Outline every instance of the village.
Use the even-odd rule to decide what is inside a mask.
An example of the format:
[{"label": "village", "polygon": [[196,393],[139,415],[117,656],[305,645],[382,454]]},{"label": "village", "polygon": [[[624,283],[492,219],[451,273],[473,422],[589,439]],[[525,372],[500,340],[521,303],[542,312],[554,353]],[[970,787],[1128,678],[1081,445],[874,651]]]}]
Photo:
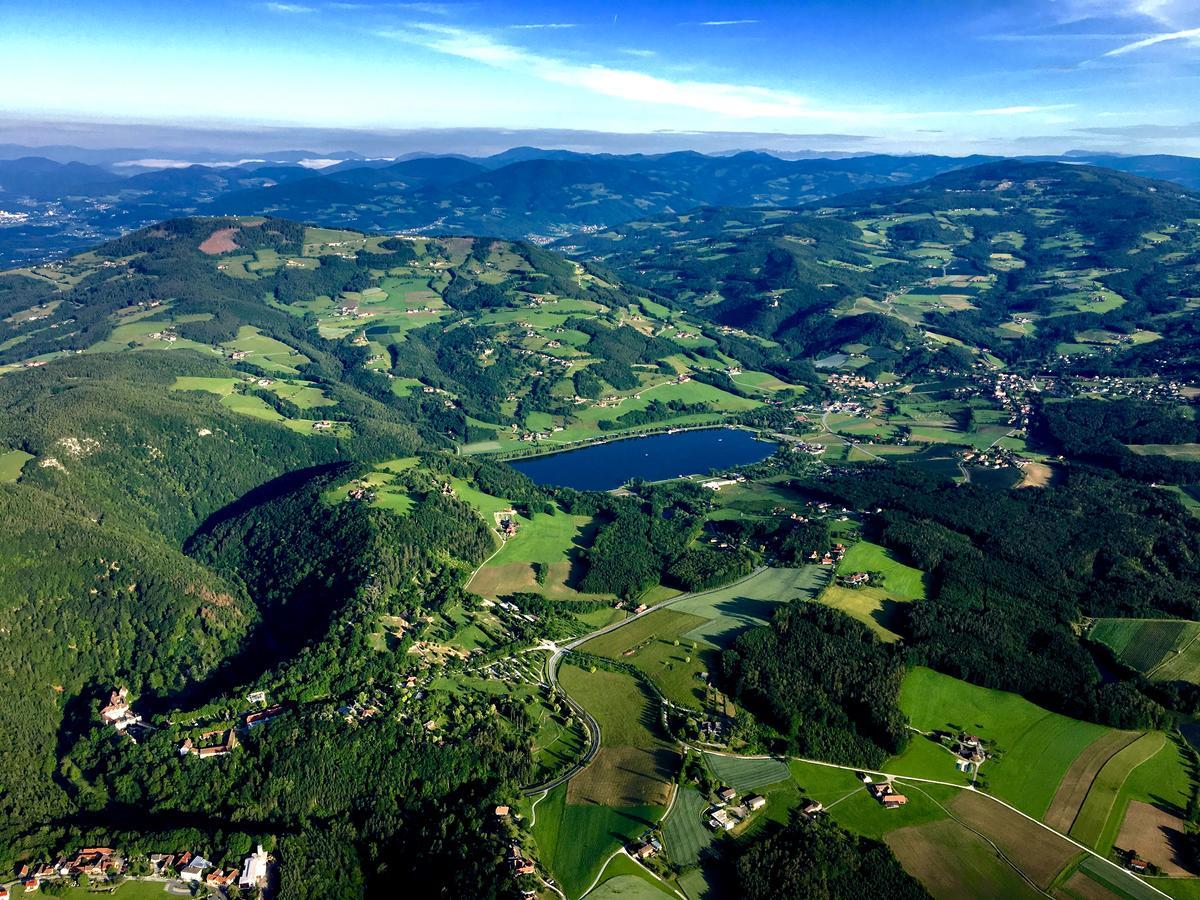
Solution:
[{"label": "village", "polygon": [[0,900],[8,900],[11,891],[18,887],[26,894],[41,892],[56,894],[66,887],[85,887],[93,891],[106,887],[113,890],[126,881],[162,882],[165,892],[176,895],[193,896],[254,898],[267,900],[278,882],[278,867],[275,859],[261,844],[228,868],[213,863],[200,854],[188,850],[140,855],[129,855],[111,847],[86,847],[51,862],[22,865],[15,874],[15,880],[0,886]]}]

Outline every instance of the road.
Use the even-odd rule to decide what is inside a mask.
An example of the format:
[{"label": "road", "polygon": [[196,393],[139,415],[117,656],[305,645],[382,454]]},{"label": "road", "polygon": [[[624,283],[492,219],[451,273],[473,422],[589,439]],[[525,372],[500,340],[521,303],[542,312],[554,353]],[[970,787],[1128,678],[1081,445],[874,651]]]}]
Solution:
[{"label": "road", "polygon": [[[753,577],[767,567],[759,567],[742,579],[730,585],[705,591],[682,595],[659,602],[640,613],[609,625],[562,645],[548,645],[554,649],[547,663],[547,679],[553,690],[561,692],[569,705],[587,724],[590,739],[588,751],[569,771],[549,782],[526,789],[523,793],[527,796],[543,793],[569,781],[591,762],[600,748],[601,734],[599,725],[592,716],[559,686],[557,678],[558,665],[565,654],[594,638],[610,633],[651,612],[691,598],[727,589]],[[993,795],[977,790],[973,783],[969,785],[941,780],[876,771],[819,760],[796,757],[787,757],[804,763],[868,774],[904,783],[918,783],[940,785],[973,792],[1003,806],[1064,840],[1115,870],[1124,877],[1138,878],[1134,874],[1083,844],[1058,831]],[[748,759],[779,759],[772,755],[749,755],[726,753],[682,744],[683,748],[728,757]],[[1143,879],[1137,879],[1162,898],[1170,896]]]},{"label": "road", "polygon": [[861,442],[851,441],[831,429],[828,423],[828,418],[831,414],[831,411],[826,411],[821,419],[822,428],[830,435],[839,439],[846,446],[852,449],[856,449],[876,460],[884,462],[883,458],[871,451],[866,449]]},{"label": "road", "polygon": [[612,632],[650,613],[688,599],[728,589],[746,581],[763,571],[767,567],[759,566],[747,575],[728,585],[703,591],[684,594],[664,600],[636,614],[591,632],[562,645],[548,643],[545,648],[551,650],[551,655],[546,664],[546,679],[552,691],[562,695],[575,714],[583,720],[588,733],[589,745],[582,757],[566,772],[550,780],[526,788],[521,792],[525,796],[533,796],[553,789],[573,778],[589,764],[599,751],[601,742],[601,731],[598,722],[558,684],[558,668],[563,656],[590,640]]}]

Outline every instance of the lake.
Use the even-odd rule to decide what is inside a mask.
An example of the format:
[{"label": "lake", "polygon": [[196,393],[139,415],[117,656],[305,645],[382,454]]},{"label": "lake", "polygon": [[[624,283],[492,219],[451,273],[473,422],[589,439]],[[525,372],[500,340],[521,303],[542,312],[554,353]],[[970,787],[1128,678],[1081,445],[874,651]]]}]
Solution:
[{"label": "lake", "polygon": [[513,461],[509,464],[539,484],[571,487],[580,490],[612,490],[635,478],[656,481],[757,463],[772,455],[778,446],[774,443],[757,440],[752,432],[730,428],[714,428],[615,440],[568,451]]}]

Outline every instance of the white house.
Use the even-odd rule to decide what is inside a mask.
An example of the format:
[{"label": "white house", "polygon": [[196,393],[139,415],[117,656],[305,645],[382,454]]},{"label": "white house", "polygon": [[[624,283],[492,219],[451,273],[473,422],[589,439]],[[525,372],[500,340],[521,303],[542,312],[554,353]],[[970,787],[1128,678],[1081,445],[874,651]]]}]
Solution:
[{"label": "white house", "polygon": [[254,853],[246,858],[243,867],[243,872],[238,884],[243,888],[264,888],[267,882],[268,866],[268,856],[260,843]]},{"label": "white house", "polygon": [[190,862],[179,874],[180,880],[186,882],[192,882],[197,883],[201,882],[204,871],[213,867],[212,863],[197,854]]}]

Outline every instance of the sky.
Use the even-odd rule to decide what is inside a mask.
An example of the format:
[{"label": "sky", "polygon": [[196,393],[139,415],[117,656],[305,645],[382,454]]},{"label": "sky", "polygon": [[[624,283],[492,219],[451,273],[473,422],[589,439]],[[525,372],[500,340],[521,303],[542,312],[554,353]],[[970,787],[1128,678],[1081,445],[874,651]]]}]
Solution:
[{"label": "sky", "polygon": [[468,135],[547,137],[555,146],[634,150],[683,148],[1033,154],[1072,150],[1200,154],[1200,0],[851,0],[764,2],[547,2],[543,0],[403,2],[355,0],[36,0],[0,0],[0,141],[27,143],[48,135],[132,144],[149,134],[234,134],[306,140],[319,152],[366,147],[372,134],[412,149],[470,151]]}]

